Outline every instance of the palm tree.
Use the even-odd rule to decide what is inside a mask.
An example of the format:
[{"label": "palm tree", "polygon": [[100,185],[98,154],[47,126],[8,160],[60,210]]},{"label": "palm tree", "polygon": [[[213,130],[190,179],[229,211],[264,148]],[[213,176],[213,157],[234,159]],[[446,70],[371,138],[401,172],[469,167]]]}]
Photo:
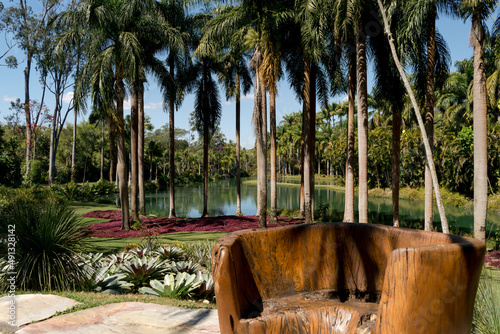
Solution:
[{"label": "palm tree", "polygon": [[393,58],[393,60],[400,74],[413,106],[422,135],[427,159],[431,172],[438,207],[441,219],[442,227],[444,233],[449,233],[449,228],[439,188],[439,185],[431,151],[429,143],[425,133],[425,127],[421,116],[419,107],[409,82],[405,74],[397,53],[396,48],[387,17],[383,4],[381,0],[377,0],[380,12],[382,16],[384,26],[384,30],[387,37]]},{"label": "palm tree", "polygon": [[155,59],[151,59],[150,63],[154,74],[159,81],[169,113],[169,205],[170,203],[169,217],[172,218],[176,216],[175,211],[175,134],[174,118],[175,108],[181,105],[187,91],[188,85],[191,80],[190,69],[190,56],[188,53],[189,33],[190,25],[192,25],[191,17],[185,12],[183,5],[183,1],[177,0],[165,2],[160,3],[161,15],[164,21],[168,23],[170,29],[178,32],[175,37],[167,39],[168,43],[163,44],[159,51],[165,51],[168,53],[164,64]]},{"label": "palm tree", "polygon": [[[425,1],[408,1],[404,3],[403,8],[405,26],[401,30],[402,47],[407,50],[416,71],[416,87],[417,93],[425,104],[425,124],[426,132],[432,151],[434,146],[434,127],[435,89],[441,87],[449,71],[448,66],[450,60],[446,44],[436,30],[436,21],[438,10],[447,11],[453,11],[456,1],[451,0],[429,0]],[[432,179],[428,163],[425,164],[425,217],[424,222],[425,230],[433,230],[433,192]]]},{"label": "palm tree", "polygon": [[[373,91],[373,95],[376,107],[381,109],[385,116],[392,112],[392,152],[391,156],[392,168],[392,178],[391,182],[393,215],[393,226],[399,227],[399,201],[400,179],[400,161],[401,133],[402,113],[405,103],[405,89],[400,77],[397,69],[390,55],[390,50],[389,45],[384,41],[385,37],[381,34],[377,36],[372,36],[372,52],[374,56],[376,84]],[[391,26],[400,31],[402,22],[401,16],[397,15],[391,15]]]},{"label": "palm tree", "polygon": [[85,14],[88,32],[92,36],[85,50],[88,61],[82,71],[82,80],[89,80],[91,84],[92,101],[98,104],[102,103],[105,108],[112,111],[112,120],[116,127],[116,136],[118,152],[118,163],[117,167],[122,213],[122,229],[129,230],[129,213],[127,158],[124,142],[123,104],[125,96],[125,79],[134,80],[137,74],[136,70],[141,61],[141,47],[134,33],[128,29],[130,25],[126,14],[129,9],[126,1],[117,1],[112,3],[95,0],[90,0],[82,9]]},{"label": "palm tree", "polygon": [[[345,45],[348,61],[348,106],[347,129],[347,152],[345,182],[345,197],[344,222],[354,222],[354,170],[355,158],[354,154],[355,140],[355,123],[354,119],[355,109],[355,97],[358,84],[357,71],[356,34],[357,13],[359,4],[355,2],[351,3],[346,1],[333,2],[334,24],[333,33],[336,40]],[[358,114],[358,120],[362,117]],[[360,130],[358,125],[358,134]]]},{"label": "palm tree", "polygon": [[[304,200],[304,215],[306,223],[312,223],[314,219],[314,173],[316,118],[316,102],[318,94],[323,106],[327,105],[326,97],[328,93],[324,71],[321,65],[326,59],[327,49],[326,32],[328,27],[326,18],[327,8],[325,3],[318,3],[305,0],[295,2],[294,13],[295,22],[286,29],[290,32],[286,37],[283,48],[284,57],[289,74],[289,80],[296,93],[301,99],[303,103],[303,159],[302,167]],[[296,36],[302,37],[298,40]]]},{"label": "palm tree", "polygon": [[220,120],[221,112],[221,105],[217,85],[213,77],[219,70],[219,64],[213,58],[205,57],[201,57],[195,67],[198,73],[198,76],[194,84],[195,88],[195,99],[194,118],[197,131],[203,138],[203,159],[204,181],[204,197],[202,217],[208,216],[207,204],[208,196],[208,173],[209,169],[208,162],[208,150],[210,142],[210,138],[213,132],[217,127]]},{"label": "palm tree", "polygon": [[469,42],[474,48],[473,117],[474,147],[474,237],[485,242],[485,235],[487,204],[488,196],[487,155],[487,100],[486,77],[484,62],[485,24],[485,20],[493,13],[497,5],[498,1],[494,0],[478,1],[480,0],[465,0],[460,2],[459,7],[460,14],[466,19],[471,18],[471,29],[469,37]]},{"label": "palm tree", "polygon": [[[234,36],[239,36],[245,39],[245,48],[254,50],[253,56],[251,62],[255,74],[254,113],[253,121],[255,128],[257,137],[258,165],[258,191],[258,203],[259,227],[266,227],[267,192],[266,181],[267,154],[265,154],[267,146],[267,133],[265,101],[265,88],[261,77],[260,68],[264,55],[266,51],[263,37],[264,33],[273,20],[275,14],[279,13],[280,3],[273,1],[271,2],[251,1],[244,0],[233,6],[223,6],[217,10],[216,15],[208,23],[204,30],[204,35],[203,39],[206,41],[218,41],[217,45],[229,46],[233,40]],[[205,47],[212,48],[211,43],[205,43]]]},{"label": "palm tree", "polygon": [[[252,85],[252,81],[249,70],[245,63],[246,59],[245,49],[243,43],[244,37],[236,32],[225,46],[221,40],[215,40],[209,39],[212,35],[211,29],[213,28],[210,22],[204,26],[204,34],[197,49],[197,53],[205,55],[210,55],[217,54],[220,58],[222,66],[218,74],[218,79],[224,86],[227,100],[234,97],[236,104],[236,172],[237,194],[237,202],[236,215],[241,217],[241,194],[240,165],[240,122],[241,106],[240,99],[242,88],[245,95],[249,92]],[[219,8],[215,10],[214,15],[219,15],[230,8]]]}]

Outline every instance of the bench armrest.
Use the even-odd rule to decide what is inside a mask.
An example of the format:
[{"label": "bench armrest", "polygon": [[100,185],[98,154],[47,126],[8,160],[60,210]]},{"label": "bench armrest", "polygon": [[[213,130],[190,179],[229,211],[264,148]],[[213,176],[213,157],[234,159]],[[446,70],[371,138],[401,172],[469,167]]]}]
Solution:
[{"label": "bench armrest", "polygon": [[223,245],[216,245],[213,250],[212,259],[212,267],[215,285],[220,328],[221,333],[233,333],[241,318],[249,318],[258,316],[263,310],[262,300],[239,242],[234,242],[236,243]]},{"label": "bench armrest", "polygon": [[477,243],[461,243],[395,249],[390,255],[384,278],[382,294],[374,333],[470,333],[474,303],[484,258],[485,248],[484,243],[478,241]]}]

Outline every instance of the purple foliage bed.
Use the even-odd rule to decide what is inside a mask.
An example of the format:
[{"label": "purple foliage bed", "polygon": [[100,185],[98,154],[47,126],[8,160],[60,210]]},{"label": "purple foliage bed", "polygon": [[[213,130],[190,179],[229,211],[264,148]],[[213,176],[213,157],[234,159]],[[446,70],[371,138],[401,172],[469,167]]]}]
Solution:
[{"label": "purple foliage bed", "polygon": [[[142,224],[141,229],[125,231],[121,230],[121,210],[107,210],[105,211],[95,211],[84,214],[83,217],[105,219],[109,219],[109,222],[97,223],[88,227],[89,237],[100,238],[120,238],[141,237],[149,235],[152,233],[160,234],[178,232],[204,231],[217,232],[231,232],[246,229],[258,228],[258,216],[227,216],[200,218],[161,218],[147,217],[141,218]],[[286,217],[278,217],[278,224],[281,226],[304,223],[302,219],[294,219]],[[268,228],[278,226],[275,224],[268,224]]]},{"label": "purple foliage bed", "polygon": [[500,251],[492,251],[485,255],[485,263],[488,265],[496,267],[500,267]]}]

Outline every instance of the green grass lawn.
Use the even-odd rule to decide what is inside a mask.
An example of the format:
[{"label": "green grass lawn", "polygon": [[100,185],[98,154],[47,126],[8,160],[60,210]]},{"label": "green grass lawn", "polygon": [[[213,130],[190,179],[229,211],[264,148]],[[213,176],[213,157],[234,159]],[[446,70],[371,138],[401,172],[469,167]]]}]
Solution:
[{"label": "green grass lawn", "polygon": [[[73,202],[69,207],[74,211],[76,215],[81,217],[84,214],[92,211],[103,210],[119,210],[120,208],[115,205],[111,204],[85,203],[87,202]],[[107,221],[106,219],[102,219],[90,218],[82,217],[82,221],[89,225],[101,222]]]},{"label": "green grass lawn", "polygon": [[[180,232],[176,233],[161,234],[157,236],[158,241],[164,244],[173,244],[174,242],[193,243],[201,242],[206,240],[215,241],[219,239],[226,232]],[[137,238],[86,238],[87,245],[86,250],[90,252],[100,252],[104,253],[123,249],[126,244],[134,243],[137,244],[143,240],[142,236]],[[81,217],[84,214],[88,212],[100,210],[118,210],[119,208],[114,205],[78,202],[75,202],[69,207],[74,210],[76,215]],[[82,220],[90,225],[91,224],[108,221],[105,219],[87,218],[83,217]]]},{"label": "green grass lawn", "polygon": [[[179,232],[177,233],[171,233],[158,235],[157,240],[163,244],[173,244],[174,242],[193,243],[201,242],[206,240],[213,241],[217,240],[223,235],[227,233],[223,232]],[[139,244],[144,238],[140,237],[136,238],[89,238],[86,240],[87,244],[86,250],[90,252],[100,252],[104,253],[116,250],[122,250],[126,244],[132,243]]]}]

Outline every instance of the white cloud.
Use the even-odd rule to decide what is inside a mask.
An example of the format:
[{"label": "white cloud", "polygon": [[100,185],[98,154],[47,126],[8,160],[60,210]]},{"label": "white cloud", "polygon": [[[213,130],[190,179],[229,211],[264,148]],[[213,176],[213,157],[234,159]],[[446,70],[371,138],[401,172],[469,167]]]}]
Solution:
[{"label": "white cloud", "polygon": [[4,96],[6,95],[3,96],[3,101],[8,102],[15,102],[17,98],[15,97]]},{"label": "white cloud", "polygon": [[151,102],[144,105],[144,109],[149,109],[153,110],[163,108],[163,102],[159,102],[153,103],[155,102]]},{"label": "white cloud", "polygon": [[242,99],[252,99],[253,101],[254,97],[254,93],[250,93],[248,94],[243,96]]},{"label": "white cloud", "polygon": [[123,105],[124,110],[129,110],[131,109],[131,105],[129,97],[128,99],[127,97],[124,101],[124,107]]},{"label": "white cloud", "polygon": [[64,94],[63,98],[63,102],[68,103],[68,104],[72,101],[74,94],[74,92],[69,92],[65,94]]}]

